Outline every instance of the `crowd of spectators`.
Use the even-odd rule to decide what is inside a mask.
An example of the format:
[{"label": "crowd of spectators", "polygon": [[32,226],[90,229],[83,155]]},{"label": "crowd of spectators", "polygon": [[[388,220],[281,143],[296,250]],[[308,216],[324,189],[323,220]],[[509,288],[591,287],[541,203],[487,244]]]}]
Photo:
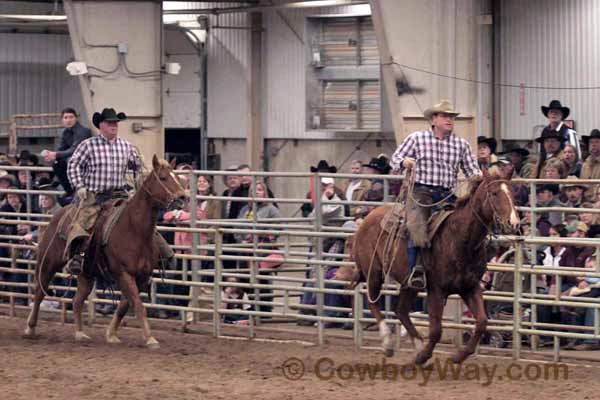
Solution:
[{"label": "crowd of spectators", "polygon": [[[550,121],[536,140],[540,149],[504,145],[506,151],[499,153],[496,139],[478,136],[476,153],[480,167],[511,181],[517,207],[536,207],[534,227],[531,212],[521,212],[521,234],[552,237],[597,238],[600,233],[600,216],[590,210],[600,208],[600,186],[580,182],[586,179],[600,179],[600,130],[594,130],[573,144],[573,131],[564,124],[569,109],[553,102],[541,110]],[[194,213],[198,226],[209,227],[212,220],[246,223],[282,218],[282,214],[267,180],[249,175],[250,166],[244,164],[227,168],[231,175],[221,176],[225,189],[218,199],[212,175],[197,175],[196,209],[193,214],[189,203],[182,209],[161,210],[158,225],[189,227]],[[392,180],[385,184],[382,179],[364,176],[368,174],[383,175],[392,173],[387,155],[381,154],[367,161],[352,160],[345,168],[353,176],[348,179],[320,177],[321,215],[323,226],[356,230],[374,207],[325,203],[323,201],[374,201],[393,200],[400,190],[400,180]],[[31,195],[28,207],[25,196],[15,193],[0,193],[0,211],[5,219],[25,220],[24,213],[52,214],[69,202],[69,189],[62,186],[56,168],[54,172],[0,171],[0,189],[66,190],[68,196],[58,197],[49,194]],[[595,247],[558,245],[538,246],[537,258],[530,263],[555,268],[566,267],[597,268]],[[538,276],[534,290],[541,294],[592,297],[600,296],[600,279],[583,277],[565,278],[559,281],[551,274]],[[239,256],[252,255],[253,245],[262,249],[276,248],[277,235],[225,234],[223,240],[230,248],[225,254]],[[591,310],[546,306],[539,306],[539,321],[566,324],[593,325],[594,318]],[[9,235],[3,242],[37,243],[41,232],[36,225],[18,224],[0,224],[0,234]],[[157,293],[179,296],[158,299],[159,304],[187,306],[190,290],[186,285],[158,284]],[[349,241],[334,237],[322,239],[323,260],[341,261],[343,252],[348,253]],[[180,231],[162,233],[178,254],[189,254],[192,244],[192,233]],[[259,283],[268,283],[281,264],[281,253],[264,254],[272,261],[259,263]],[[38,166],[43,164],[37,155],[24,150],[15,161],[0,154],[0,165]],[[310,200],[298,209],[295,215],[315,219],[316,187],[312,177],[305,198]],[[168,277],[191,279],[190,261],[178,258],[176,265],[169,266]],[[253,291],[233,285],[223,289],[222,299],[243,300],[253,296]],[[315,314],[315,293],[305,292],[300,299],[299,312],[306,315]],[[213,234],[200,233],[198,242],[200,255],[212,255],[215,239]],[[198,167],[191,163],[180,163],[176,168],[183,186],[190,191],[190,172]],[[324,299],[325,306],[350,307],[350,299],[346,296],[325,294]],[[256,307],[240,301],[224,302],[225,307],[268,312],[272,307],[262,304]],[[335,173],[339,170],[326,160],[322,160],[309,168],[311,172]],[[250,265],[246,261],[224,260],[223,268],[248,271]],[[25,274],[0,272],[0,279],[21,283],[28,281]],[[591,349],[600,348],[600,343],[565,341],[564,346]],[[514,181],[520,178],[548,179],[553,182],[538,183],[533,197],[530,184]],[[160,310],[153,315],[162,318],[182,318],[181,312]],[[247,323],[248,317],[228,315],[223,321],[230,323]],[[490,261],[496,261],[508,248],[491,248]],[[201,272],[214,271],[213,261],[203,260],[199,262]],[[324,270],[326,280],[335,278],[339,268],[332,266]],[[271,290],[261,289],[261,300],[269,302],[274,295]],[[12,257],[10,248],[0,246],[0,257],[6,260]],[[490,289],[497,276],[488,272],[484,278]],[[306,278],[315,278],[319,266],[314,265],[306,274]],[[326,316],[349,316],[345,313],[326,310]],[[201,273],[200,281],[212,282],[210,273]],[[548,207],[567,207],[569,211],[543,210]],[[27,288],[19,286],[8,289],[26,294]],[[33,253],[21,250],[20,257],[33,258]],[[327,322],[326,328],[343,327],[340,323]],[[242,278],[227,277],[230,282],[249,282]],[[299,325],[312,325],[314,321],[302,319]],[[102,309],[107,313],[114,311],[114,306],[107,306]],[[26,304],[26,299],[17,299],[19,303]],[[46,307],[58,306],[47,301]],[[316,249],[311,246],[309,252],[315,253]],[[10,261],[1,264],[10,267]],[[243,200],[250,196],[256,200]],[[338,287],[328,283],[325,287]]]}]

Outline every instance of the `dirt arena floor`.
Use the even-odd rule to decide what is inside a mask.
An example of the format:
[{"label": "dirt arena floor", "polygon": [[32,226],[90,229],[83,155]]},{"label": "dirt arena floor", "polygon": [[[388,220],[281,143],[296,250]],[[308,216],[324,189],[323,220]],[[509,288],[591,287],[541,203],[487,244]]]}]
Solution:
[{"label": "dirt arena floor", "polygon": [[510,359],[485,356],[473,357],[458,369],[451,370],[444,354],[436,354],[430,368],[421,371],[406,367],[412,353],[400,351],[395,357],[384,360],[381,351],[355,349],[350,342],[333,340],[325,346],[309,346],[298,343],[281,343],[213,338],[208,328],[196,330],[198,334],[185,334],[173,325],[153,323],[155,337],[161,342],[161,349],[149,350],[143,347],[140,331],[130,323],[119,332],[123,344],[109,345],[103,341],[105,320],[85,330],[93,339],[87,343],[75,342],[72,335],[73,325],[53,321],[41,320],[36,339],[23,339],[24,312],[17,318],[10,318],[0,311],[0,398],[8,400],[33,399],[318,399],[427,399],[597,399],[600,392],[600,368],[569,364],[556,371],[551,364],[521,362],[513,364]]}]

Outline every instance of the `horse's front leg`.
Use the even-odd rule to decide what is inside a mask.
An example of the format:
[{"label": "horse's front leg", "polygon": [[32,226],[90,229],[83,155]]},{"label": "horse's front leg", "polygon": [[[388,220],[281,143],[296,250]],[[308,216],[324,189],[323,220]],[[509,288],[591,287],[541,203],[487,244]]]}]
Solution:
[{"label": "horse's front leg", "polygon": [[424,348],[419,352],[417,354],[415,358],[414,363],[418,365],[423,365],[432,357],[433,351],[436,345],[440,340],[442,335],[442,321],[444,305],[444,298],[442,294],[436,291],[430,291],[428,294],[427,299],[429,319],[429,336],[428,341]]},{"label": "horse's front leg", "polygon": [[83,332],[82,312],[85,300],[87,299],[93,288],[93,281],[82,274],[80,274],[77,279],[78,279],[78,285],[76,294],[73,300],[73,310],[75,321],[76,330],[75,333],[75,340],[80,341],[90,340],[91,338]]},{"label": "horse's front leg", "polygon": [[476,347],[486,329],[487,323],[487,318],[481,288],[478,287],[469,294],[461,296],[476,319],[474,333],[465,346],[465,347],[452,356],[452,361],[456,363],[461,363],[468,357],[475,352]]},{"label": "horse's front leg", "polygon": [[123,296],[125,296],[133,307],[136,315],[142,325],[144,339],[146,340],[146,346],[153,349],[160,348],[159,343],[151,334],[150,327],[147,319],[146,312],[140,297],[138,288],[135,280],[127,271],[120,274],[119,280],[120,288]]}]

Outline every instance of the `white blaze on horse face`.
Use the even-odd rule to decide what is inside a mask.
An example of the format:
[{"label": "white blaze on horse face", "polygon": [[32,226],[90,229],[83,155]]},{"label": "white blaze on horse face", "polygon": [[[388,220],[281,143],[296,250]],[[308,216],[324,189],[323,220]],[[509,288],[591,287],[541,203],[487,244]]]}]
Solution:
[{"label": "white blaze on horse face", "polygon": [[519,227],[520,221],[517,215],[510,192],[506,184],[502,182],[501,187],[501,189],[506,195],[509,201],[510,209],[511,207],[510,222],[511,226],[515,229]]}]

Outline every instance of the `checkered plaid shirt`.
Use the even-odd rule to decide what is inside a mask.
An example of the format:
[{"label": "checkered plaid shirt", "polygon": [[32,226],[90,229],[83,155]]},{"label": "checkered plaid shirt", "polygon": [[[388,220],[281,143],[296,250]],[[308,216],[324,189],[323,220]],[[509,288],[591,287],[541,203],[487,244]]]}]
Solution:
[{"label": "checkered plaid shirt", "polygon": [[135,148],[130,143],[118,137],[111,143],[101,135],[97,135],[82,142],[77,148],[69,161],[67,173],[70,181],[74,188],[78,189],[83,188],[93,192],[100,192],[123,187],[125,183],[125,177],[127,169],[139,169],[141,161]]},{"label": "checkered plaid shirt", "polygon": [[468,178],[481,173],[469,143],[464,139],[452,133],[441,140],[436,138],[431,130],[413,132],[406,138],[392,156],[391,165],[394,170],[401,170],[403,160],[407,157],[417,159],[415,181],[422,184],[445,187],[443,188],[454,189],[457,184],[457,175],[460,167]]}]

